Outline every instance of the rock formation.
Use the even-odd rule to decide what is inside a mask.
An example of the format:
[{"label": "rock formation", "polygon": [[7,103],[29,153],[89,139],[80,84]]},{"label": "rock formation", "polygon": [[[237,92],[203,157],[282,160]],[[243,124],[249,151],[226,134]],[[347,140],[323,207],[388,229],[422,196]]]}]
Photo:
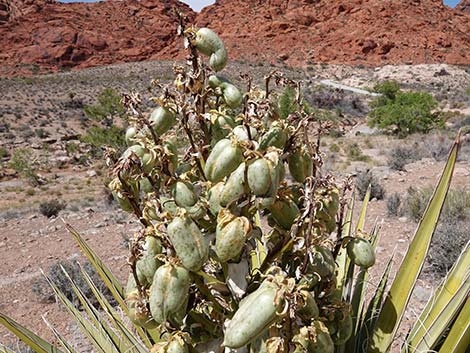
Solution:
[{"label": "rock formation", "polygon": [[[0,0],[0,75],[10,75],[67,68],[79,68],[120,62],[174,58],[181,54],[182,43],[175,39],[176,19],[174,8],[182,10],[200,26],[209,26],[219,33],[225,41],[231,56],[241,60],[270,62],[298,66],[319,63],[335,63],[373,65],[408,63],[436,63],[441,62],[470,65],[470,13],[451,9],[437,0],[218,0],[197,14],[186,5],[176,0],[111,0],[95,3],[60,3],[53,0]],[[465,0],[459,5],[460,10],[468,9],[469,1]]]}]

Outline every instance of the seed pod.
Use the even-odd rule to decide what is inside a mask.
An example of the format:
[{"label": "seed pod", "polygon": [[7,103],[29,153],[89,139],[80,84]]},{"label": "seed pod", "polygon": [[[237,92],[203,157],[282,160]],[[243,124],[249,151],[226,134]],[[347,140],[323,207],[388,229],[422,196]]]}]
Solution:
[{"label": "seed pod", "polygon": [[184,335],[180,332],[179,333],[173,334],[169,337],[167,341],[158,343],[154,345],[150,351],[150,353],[187,353],[189,352],[187,344],[182,336]]},{"label": "seed pod", "polygon": [[289,230],[294,223],[300,212],[298,207],[292,200],[288,199],[278,199],[269,209],[272,216],[278,225],[287,230]]},{"label": "seed pod", "polygon": [[227,115],[222,115],[218,113],[214,114],[211,114],[211,145],[213,146],[219,141],[227,136],[235,125],[233,118]]},{"label": "seed pod", "polygon": [[241,301],[238,309],[226,329],[224,339],[223,346],[234,349],[239,348],[244,346],[264,332],[277,318],[277,312],[283,304],[276,296],[278,290],[278,286],[271,282],[265,282],[256,290]]},{"label": "seed pod", "polygon": [[153,191],[153,188],[151,183],[149,179],[145,177],[139,180],[139,187],[140,191],[145,192],[143,193],[148,193]]},{"label": "seed pod", "polygon": [[246,217],[236,217],[229,211],[224,209],[219,213],[217,221],[216,236],[215,248],[217,256],[221,262],[226,262],[234,259],[238,257],[242,251],[249,233],[251,232],[251,225],[249,221]]},{"label": "seed pod", "polygon": [[162,135],[172,128],[176,123],[176,115],[169,108],[163,107],[157,107],[151,114],[149,120],[154,130],[158,136]]},{"label": "seed pod", "polygon": [[270,188],[272,181],[271,177],[272,169],[268,160],[263,158],[260,158],[249,164],[247,172],[247,177],[248,185],[253,194],[257,196],[262,196],[267,194]]},{"label": "seed pod", "polygon": [[207,179],[215,183],[222,180],[225,177],[231,174],[243,161],[243,156],[242,151],[238,144],[234,143],[228,139],[222,139],[215,145],[206,162],[204,171]]},{"label": "seed pod", "polygon": [[220,205],[224,207],[230,203],[236,200],[245,194],[245,163],[241,163],[239,167],[235,171],[231,173],[226,182],[223,188],[222,193],[220,197]]},{"label": "seed pod", "polygon": [[226,105],[233,109],[239,107],[242,101],[242,95],[238,88],[234,85],[227,79],[224,77],[216,75],[211,75],[208,80],[209,86],[214,89],[220,88],[224,101]]},{"label": "seed pod", "polygon": [[334,329],[330,331],[332,339],[335,345],[340,345],[346,343],[349,338],[351,337],[353,329],[353,324],[351,316],[348,312],[342,320],[336,321],[332,323]]},{"label": "seed pod", "polygon": [[140,145],[133,145],[129,147],[123,152],[121,159],[125,159],[129,158],[133,154],[139,158],[142,158],[147,151],[145,148]]},{"label": "seed pod", "polygon": [[130,201],[129,200],[129,196],[133,197],[135,200],[139,200],[139,191],[137,183],[129,183],[128,186],[130,190],[130,195],[128,195],[121,182],[119,178],[117,177],[110,182],[108,186],[115,200],[125,212],[134,212]]},{"label": "seed pod", "polygon": [[156,270],[150,290],[149,302],[151,314],[155,321],[160,324],[172,320],[172,317],[180,311],[184,304],[188,295],[189,289],[191,283],[189,273],[185,268],[169,264],[165,264]]},{"label": "seed pod", "polygon": [[175,250],[176,254],[186,269],[196,272],[200,270],[203,264],[207,261],[209,250],[209,245],[207,241],[196,224],[186,213],[182,215],[174,218],[172,222],[167,227],[168,236]]},{"label": "seed pod", "polygon": [[125,140],[128,146],[130,146],[134,144],[134,139],[137,133],[137,129],[136,128],[131,126],[126,131],[125,136]]},{"label": "seed pod", "polygon": [[195,205],[197,201],[197,197],[194,191],[193,185],[187,182],[177,181],[173,187],[172,192],[173,197],[177,205],[181,207],[191,207]]},{"label": "seed pod", "polygon": [[156,153],[152,151],[146,151],[142,157],[141,159],[142,167],[145,173],[146,173],[150,174],[153,170],[157,164],[157,162],[158,162]]},{"label": "seed pod", "polygon": [[161,254],[161,244],[159,239],[153,236],[147,236],[144,243],[142,256],[137,260],[136,265],[137,276],[140,284],[146,286],[151,284],[156,270],[161,265],[160,261],[156,259],[156,255]]},{"label": "seed pod", "polygon": [[196,203],[194,206],[190,207],[186,207],[185,210],[187,211],[189,216],[194,220],[199,220],[205,217],[207,213],[206,208],[204,207],[202,203]]},{"label": "seed pod", "polygon": [[[234,127],[232,131],[232,135],[236,137],[238,141],[247,141],[250,139],[249,138],[246,125],[239,125],[235,127]],[[253,127],[249,127],[252,140],[257,138],[257,130]]]},{"label": "seed pod", "polygon": [[284,178],[284,167],[282,162],[278,153],[273,151],[266,153],[264,158],[268,161],[268,163],[270,170],[271,181],[271,185],[268,191],[267,195],[274,198],[277,194],[278,189],[281,182]]},{"label": "seed pod", "polygon": [[334,353],[334,344],[329,334],[327,327],[320,321],[317,320],[313,322],[312,326],[305,327],[301,327],[298,334],[294,336],[292,340],[296,346],[295,352],[322,353]]},{"label": "seed pod", "polygon": [[335,267],[335,263],[334,258],[330,250],[324,247],[320,246],[315,246],[309,263],[312,267],[309,267],[309,272],[311,271],[317,273],[322,279],[326,280],[330,278],[334,275]]},{"label": "seed pod", "polygon": [[301,148],[288,156],[288,164],[290,173],[294,180],[300,183],[304,182],[306,178],[312,174],[313,166],[313,162],[310,154],[305,148]]},{"label": "seed pod", "polygon": [[174,141],[170,140],[165,140],[163,144],[164,151],[170,163],[168,165],[168,169],[171,173],[175,173],[178,167],[178,152],[175,144]]},{"label": "seed pod", "polygon": [[301,290],[300,293],[302,299],[299,307],[297,311],[300,317],[306,320],[316,319],[319,315],[319,309],[315,300],[314,297],[311,292],[305,290]]},{"label": "seed pod", "polygon": [[365,239],[361,238],[355,238],[348,243],[347,247],[347,251],[348,255],[354,263],[356,265],[365,269],[369,268],[375,264],[375,256],[374,251],[369,241]]},{"label": "seed pod", "polygon": [[200,28],[196,33],[195,39],[193,44],[196,48],[200,52],[205,55],[210,56],[209,60],[209,64],[210,68],[216,72],[222,70],[225,66],[227,62],[227,54],[225,46],[222,40],[211,30],[207,28]]},{"label": "seed pod", "polygon": [[208,191],[208,196],[209,208],[211,212],[214,216],[217,216],[219,212],[222,207],[220,204],[220,197],[225,184],[222,182],[220,182],[216,184]]},{"label": "seed pod", "polygon": [[280,149],[284,149],[286,143],[288,138],[288,136],[284,129],[278,126],[272,126],[261,138],[259,146],[259,151],[263,151],[272,146]]},{"label": "seed pod", "polygon": [[126,302],[128,307],[128,316],[133,323],[138,326],[148,329],[152,329],[157,328],[158,324],[153,318],[146,305],[146,301],[141,298],[139,292],[136,288],[135,290],[127,294],[126,298]]}]

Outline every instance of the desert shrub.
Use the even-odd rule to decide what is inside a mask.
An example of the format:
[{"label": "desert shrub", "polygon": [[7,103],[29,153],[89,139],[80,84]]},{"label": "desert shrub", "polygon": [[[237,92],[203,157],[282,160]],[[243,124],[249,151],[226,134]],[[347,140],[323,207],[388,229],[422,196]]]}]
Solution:
[{"label": "desert shrub", "polygon": [[392,195],[387,198],[387,212],[389,216],[398,216],[399,214],[401,202],[401,198],[399,193],[393,193]]},{"label": "desert shrub", "polygon": [[66,206],[65,202],[62,202],[58,200],[54,199],[55,200],[46,201],[41,203],[39,207],[39,212],[43,215],[49,218],[54,216],[55,218],[59,213],[59,212],[63,210]]},{"label": "desert shrub", "polygon": [[347,147],[347,156],[353,161],[361,161],[365,162],[370,160],[370,156],[364,155],[360,147],[357,143],[353,143]]},{"label": "desert shrub", "polygon": [[419,132],[426,133],[436,126],[441,126],[443,123],[439,112],[433,112],[438,106],[437,101],[433,98],[431,94],[424,92],[404,92],[397,88],[396,84],[386,82],[376,86],[375,91],[383,94],[370,103],[372,110],[369,114],[368,124],[372,127],[377,127],[383,129],[389,129],[400,137],[404,137],[412,133]]},{"label": "desert shrub", "polygon": [[86,143],[87,143],[96,148],[95,152],[98,152],[99,148],[105,146],[109,146],[114,148],[121,149],[125,147],[124,131],[125,130],[117,126],[112,126],[108,128],[104,127],[99,127],[95,126],[90,128],[85,135],[81,137],[81,140]]},{"label": "desert shrub", "polygon": [[310,107],[305,101],[300,104],[296,99],[296,90],[292,87],[286,87],[279,96],[277,102],[275,109],[280,118],[285,119],[291,114],[297,112],[300,108],[306,112],[310,111]]},{"label": "desert shrub", "polygon": [[445,275],[456,261],[461,251],[470,240],[470,222],[468,221],[444,222],[439,224],[431,242],[429,253],[427,260],[430,267],[426,269],[429,272],[435,273],[441,276]]},{"label": "desert shrub", "polygon": [[[82,141],[87,143],[94,147],[93,154],[100,155],[100,148],[104,146],[109,146],[120,150],[125,147],[124,130],[121,126],[126,125],[125,118],[125,110],[122,104],[120,95],[114,90],[107,88],[98,96],[96,105],[86,105],[84,108],[85,115],[93,121],[95,125],[89,128],[84,136],[80,137]],[[116,119],[118,119],[118,123],[114,124]]]},{"label": "desert shrub", "polygon": [[423,150],[427,151],[428,155],[437,161],[441,161],[446,159],[449,153],[449,149],[447,145],[450,141],[450,140],[447,136],[439,134],[440,135],[432,135],[427,137],[423,142]]},{"label": "desert shrub", "polygon": [[405,170],[405,166],[408,164],[421,159],[423,155],[417,144],[413,144],[412,146],[405,146],[399,145],[391,149],[388,155],[388,164],[391,169],[402,171]]},{"label": "desert shrub", "polygon": [[39,129],[35,129],[34,131],[37,137],[43,139],[43,138],[47,138],[49,135],[49,133],[45,130],[42,128],[37,128]]},{"label": "desert shrub", "polygon": [[334,153],[338,153],[340,151],[340,147],[335,143],[334,143],[330,145],[329,150]]},{"label": "desert shrub", "polygon": [[[91,289],[89,287],[80,269],[80,266],[78,261],[74,259],[70,260],[65,260],[57,262],[49,268],[46,275],[58,288],[71,301],[79,308],[80,304],[71,286],[70,282],[62,270],[62,266],[70,277],[85,296],[94,306],[98,307],[99,304]],[[37,295],[42,302],[55,302],[55,294],[45,278],[41,277],[33,281],[32,290],[35,295]],[[84,271],[90,276],[94,283],[102,293],[106,295],[107,299],[114,303],[114,299],[94,268],[87,260],[82,265]]]},{"label": "desert shrub", "polygon": [[106,88],[98,95],[97,99],[97,103],[93,105],[85,105],[84,109],[85,115],[93,120],[100,122],[103,122],[104,125],[109,126],[113,124],[115,118],[118,117],[123,118],[125,111],[124,107],[121,102],[121,98],[119,94],[115,90],[110,88]]},{"label": "desert shrub", "polygon": [[8,150],[6,148],[2,147],[0,147],[0,159],[2,159],[8,156]]},{"label": "desert shrub", "polygon": [[[441,214],[441,220],[445,223],[456,223],[468,219],[470,215],[470,192],[463,189],[451,189],[449,192]],[[418,189],[410,187],[407,192],[407,195],[403,203],[403,214],[416,221],[420,220],[426,208],[432,193],[432,189],[428,188]]]},{"label": "desert shrub", "polygon": [[370,184],[371,187],[371,193],[370,198],[373,199],[382,200],[385,196],[385,190],[376,177],[369,171],[362,171],[357,174],[355,181],[356,190],[360,199],[363,200]]},{"label": "desert shrub", "polygon": [[30,148],[17,148],[13,153],[11,158],[9,162],[9,167],[15,170],[19,174],[23,177],[27,178],[32,185],[40,185],[40,179],[36,172],[36,169],[33,162],[33,150]]}]

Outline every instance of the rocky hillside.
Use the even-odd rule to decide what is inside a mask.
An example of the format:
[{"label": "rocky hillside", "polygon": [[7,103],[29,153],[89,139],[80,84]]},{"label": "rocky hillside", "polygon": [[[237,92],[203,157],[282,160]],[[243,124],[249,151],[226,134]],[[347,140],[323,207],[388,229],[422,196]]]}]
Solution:
[{"label": "rocky hillside", "polygon": [[174,57],[180,50],[179,43],[175,43],[175,27],[176,20],[175,9],[180,9],[192,18],[193,12],[188,6],[176,0],[145,0],[107,1],[95,3],[59,3],[52,0],[0,0],[0,8],[4,13],[3,18],[4,24],[0,24],[0,75],[19,74],[45,69],[55,71],[59,69],[74,67],[79,68],[120,62],[137,61],[162,57],[157,54],[167,46],[166,58]]},{"label": "rocky hillside", "polygon": [[465,11],[470,12],[470,0],[462,0],[458,5],[456,8],[457,9],[463,11]]},{"label": "rocky hillside", "polygon": [[[181,44],[174,39],[176,23],[174,8],[182,10],[200,26],[209,26],[222,35],[232,56],[240,60],[280,62],[295,66],[321,62],[372,65],[407,63],[445,63],[470,65],[470,13],[451,9],[438,0],[355,0],[341,1],[319,0],[218,0],[198,14],[177,0],[134,0],[126,1],[110,0],[97,3],[83,3],[65,4],[49,0],[0,0],[0,75],[15,75],[48,70],[54,71],[66,68],[79,68],[121,62],[174,58],[180,53]],[[460,10],[466,9],[466,5],[461,3]]]},{"label": "rocky hillside", "polygon": [[240,57],[252,60],[267,60],[278,59],[294,65],[310,62],[346,63],[372,65],[407,63],[428,63],[445,62],[455,64],[470,64],[470,17],[447,7],[437,0],[354,0],[340,1],[318,0],[217,0],[214,5],[206,8],[197,18],[200,25],[209,25],[217,31],[222,33],[230,49],[241,49]]}]

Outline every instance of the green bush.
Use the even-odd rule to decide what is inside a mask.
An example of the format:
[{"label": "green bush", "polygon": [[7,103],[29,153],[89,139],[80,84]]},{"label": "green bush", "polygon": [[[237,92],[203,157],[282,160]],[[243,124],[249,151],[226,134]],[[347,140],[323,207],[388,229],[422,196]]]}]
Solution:
[{"label": "green bush", "polygon": [[95,147],[94,154],[99,154],[100,148],[104,146],[112,147],[118,150],[122,150],[126,146],[124,136],[124,130],[123,126],[127,124],[125,120],[125,109],[121,101],[120,95],[113,89],[107,88],[98,96],[96,105],[85,105],[84,110],[86,116],[93,120],[95,125],[89,128],[84,136],[81,137],[81,140]]},{"label": "green bush", "polygon": [[91,145],[94,147],[99,148],[103,146],[109,146],[118,149],[123,149],[126,145],[124,137],[124,129],[114,125],[108,128],[102,127],[92,127],[88,129],[87,134],[81,137],[82,141]]},{"label": "green bush", "polygon": [[110,88],[105,88],[99,95],[97,99],[97,103],[93,105],[85,105],[84,110],[86,116],[96,121],[103,122],[107,126],[111,126],[113,123],[115,118],[118,117],[123,118],[125,113],[125,109],[121,102],[121,98],[119,94],[115,90]]},{"label": "green bush", "polygon": [[32,185],[40,185],[40,179],[36,172],[36,169],[33,163],[33,150],[30,148],[17,148],[13,153],[11,158],[9,162],[9,167],[13,169],[20,175],[28,179]]},{"label": "green bush", "polygon": [[370,160],[370,156],[364,155],[360,147],[357,143],[356,144],[355,142],[348,146],[347,153],[348,157],[353,161],[361,161],[365,162]]},{"label": "green bush", "polygon": [[368,122],[371,127],[377,127],[383,129],[391,129],[391,131],[401,137],[417,132],[426,133],[436,126],[442,126],[443,122],[440,113],[434,111],[438,106],[437,101],[433,98],[431,94],[424,92],[404,92],[399,89],[396,83],[386,82],[375,86],[374,90],[383,95],[376,98],[371,104],[372,110],[369,114],[369,118]]}]

